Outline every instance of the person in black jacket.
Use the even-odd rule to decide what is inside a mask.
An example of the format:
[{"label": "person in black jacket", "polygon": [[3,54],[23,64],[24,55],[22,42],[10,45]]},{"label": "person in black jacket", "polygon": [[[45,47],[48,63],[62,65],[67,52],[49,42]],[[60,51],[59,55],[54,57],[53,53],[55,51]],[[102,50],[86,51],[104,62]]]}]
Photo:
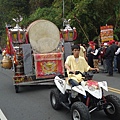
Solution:
[{"label": "person in black jacket", "polygon": [[115,53],[115,54],[117,57],[117,63],[118,73],[120,73],[120,42],[118,42],[118,47],[119,47]]},{"label": "person in black jacket", "polygon": [[93,54],[90,53],[94,50],[95,43],[92,41],[91,41],[87,44],[89,44],[89,47],[87,49],[87,60],[88,64],[90,67],[94,67],[93,60]]},{"label": "person in black jacket", "polygon": [[113,76],[113,64],[114,56],[117,48],[118,47],[114,45],[113,42],[114,41],[109,41],[108,45],[109,43],[109,46],[106,51],[105,56],[104,56],[106,60],[107,67],[108,71],[107,69],[108,72],[108,75],[106,76]]},{"label": "person in black jacket", "polygon": [[[118,56],[114,55],[113,66],[113,70],[116,71],[117,71],[117,57]],[[118,46],[119,45],[115,44],[115,40],[112,40],[112,47],[114,48],[115,52],[117,51],[118,47]]]}]

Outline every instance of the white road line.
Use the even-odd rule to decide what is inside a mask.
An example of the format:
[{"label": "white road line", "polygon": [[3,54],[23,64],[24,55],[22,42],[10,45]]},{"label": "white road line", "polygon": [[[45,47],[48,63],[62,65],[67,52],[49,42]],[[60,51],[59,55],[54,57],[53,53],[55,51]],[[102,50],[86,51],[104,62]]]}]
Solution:
[{"label": "white road line", "polygon": [[7,119],[3,113],[1,109],[0,110],[0,120],[7,120]]}]

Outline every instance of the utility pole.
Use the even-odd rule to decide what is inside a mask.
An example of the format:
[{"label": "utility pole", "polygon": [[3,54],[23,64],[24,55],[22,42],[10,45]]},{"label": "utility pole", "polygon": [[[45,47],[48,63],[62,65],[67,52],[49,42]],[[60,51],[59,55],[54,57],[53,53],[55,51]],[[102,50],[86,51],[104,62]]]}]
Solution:
[{"label": "utility pole", "polygon": [[[64,0],[63,1],[63,20],[64,18],[64,13],[65,9],[64,4]],[[63,21],[63,28],[64,26],[64,19]]]}]

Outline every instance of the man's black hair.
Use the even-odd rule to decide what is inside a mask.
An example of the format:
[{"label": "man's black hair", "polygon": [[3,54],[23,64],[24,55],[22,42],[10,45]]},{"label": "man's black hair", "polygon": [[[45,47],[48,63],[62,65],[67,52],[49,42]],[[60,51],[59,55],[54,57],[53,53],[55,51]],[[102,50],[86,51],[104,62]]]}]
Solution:
[{"label": "man's black hair", "polygon": [[71,47],[73,52],[74,49],[76,49],[80,50],[80,46],[76,44]]}]

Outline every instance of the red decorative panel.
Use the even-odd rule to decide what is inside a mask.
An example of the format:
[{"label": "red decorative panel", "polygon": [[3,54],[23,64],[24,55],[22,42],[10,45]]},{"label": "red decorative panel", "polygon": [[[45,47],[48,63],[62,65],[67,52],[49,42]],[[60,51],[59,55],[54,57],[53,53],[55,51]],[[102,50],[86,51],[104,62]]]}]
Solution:
[{"label": "red decorative panel", "polygon": [[59,73],[63,75],[64,73],[63,57],[63,53],[59,52],[61,53],[52,53],[38,54],[34,54],[35,66],[36,77],[37,79],[42,78],[51,78],[55,77],[56,73]]}]

